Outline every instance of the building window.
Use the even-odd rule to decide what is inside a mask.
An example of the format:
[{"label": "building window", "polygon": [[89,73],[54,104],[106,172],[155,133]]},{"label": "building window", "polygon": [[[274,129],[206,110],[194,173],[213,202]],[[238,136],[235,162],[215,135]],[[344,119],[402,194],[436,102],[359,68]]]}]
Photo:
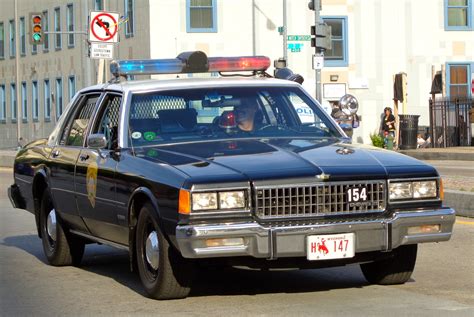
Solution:
[{"label": "building window", "polygon": [[473,0],[445,0],[445,30],[452,30],[456,31],[465,30],[473,30]]},{"label": "building window", "polygon": [[75,82],[75,76],[70,76],[68,79],[68,84],[69,100],[73,100],[72,99],[74,96],[76,91]]},{"label": "building window", "polygon": [[44,80],[44,115],[45,121],[50,121],[51,115],[51,94],[50,83],[48,79]]},{"label": "building window", "polygon": [[100,11],[104,10],[104,5],[103,0],[94,0],[94,8],[96,11]]},{"label": "building window", "polygon": [[5,40],[4,23],[2,22],[0,22],[0,59],[4,59],[5,55]]},{"label": "building window", "polygon": [[62,78],[57,78],[56,81],[56,94],[55,98],[56,106],[56,118],[59,118],[61,115],[63,111],[63,91]]},{"label": "building window", "polygon": [[133,37],[135,28],[134,25],[134,15],[135,1],[133,0],[125,0],[125,19],[127,19],[127,21],[125,24],[125,36],[128,37]]},{"label": "building window", "polygon": [[333,16],[335,17],[323,17],[324,22],[329,25],[332,29],[332,35],[331,40],[332,48],[324,52],[324,66],[340,67],[344,67],[348,66],[348,44],[347,17]]},{"label": "building window", "polygon": [[217,15],[216,0],[186,0],[186,8],[187,16],[186,20],[188,33],[195,32],[200,32],[204,33],[209,32],[217,32]]},{"label": "building window", "polygon": [[[66,17],[67,19],[67,31],[69,32],[73,32],[74,30],[74,11],[73,4],[68,4],[67,7]],[[74,47],[75,43],[75,39],[74,34],[68,34],[68,47],[70,48]]]},{"label": "building window", "polygon": [[39,113],[39,109],[38,90],[38,83],[37,81],[33,81],[32,84],[32,111],[33,121],[38,121]]},{"label": "building window", "polygon": [[14,20],[10,20],[9,23],[9,35],[10,57],[14,57],[15,55],[16,50],[15,43],[15,22]]},{"label": "building window", "polygon": [[6,100],[5,89],[5,85],[0,85],[0,123],[5,123],[6,121]]},{"label": "building window", "polygon": [[471,78],[470,64],[459,64],[455,63],[451,64],[447,63],[447,78],[448,88],[447,92],[450,97],[463,97],[470,96],[470,90]]},{"label": "building window", "polygon": [[[49,30],[49,20],[48,11],[43,11],[43,28],[44,32],[48,32]],[[45,53],[49,51],[49,36],[48,34],[44,34],[43,47],[43,52],[45,52]]]},{"label": "building window", "polygon": [[16,122],[17,118],[17,110],[16,91],[16,87],[14,83],[11,83],[10,87],[11,87],[10,93],[10,97],[11,113],[12,122]]},{"label": "building window", "polygon": [[20,17],[20,26],[19,24],[20,32],[20,52],[21,56],[25,56],[26,54],[26,36],[25,31],[26,33],[25,26],[25,19],[24,17]]},{"label": "building window", "polygon": [[21,96],[22,114],[22,120],[25,124],[28,120],[28,114],[27,95],[27,86],[26,82],[22,82],[21,87]]},{"label": "building window", "polygon": [[[61,24],[60,9],[59,7],[54,9],[54,31],[56,32],[60,32],[61,30]],[[62,47],[62,39],[61,34],[55,34],[55,48],[56,50],[60,50]]]}]

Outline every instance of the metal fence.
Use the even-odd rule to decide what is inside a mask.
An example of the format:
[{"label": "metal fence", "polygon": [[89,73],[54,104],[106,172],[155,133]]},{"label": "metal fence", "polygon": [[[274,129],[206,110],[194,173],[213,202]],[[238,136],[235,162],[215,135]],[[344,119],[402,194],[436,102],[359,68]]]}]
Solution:
[{"label": "metal fence", "polygon": [[430,127],[431,147],[437,147],[470,146],[472,145],[471,132],[471,124],[470,111],[474,106],[474,99],[471,97],[457,97],[455,98],[437,98],[429,100],[430,120]]}]

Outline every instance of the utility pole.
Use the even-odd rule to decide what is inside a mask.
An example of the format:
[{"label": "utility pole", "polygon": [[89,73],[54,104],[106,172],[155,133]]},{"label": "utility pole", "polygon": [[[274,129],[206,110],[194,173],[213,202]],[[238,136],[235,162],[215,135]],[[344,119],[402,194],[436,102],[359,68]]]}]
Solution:
[{"label": "utility pole", "polygon": [[21,89],[20,76],[19,64],[20,46],[20,39],[19,35],[20,29],[20,25],[18,15],[18,0],[15,0],[14,7],[15,5],[15,18],[14,16],[15,22],[15,57],[16,85],[15,83],[16,89],[16,103],[17,111],[16,109],[17,115],[17,143],[18,147],[21,147],[21,129],[22,115],[20,89]]},{"label": "utility pole", "polygon": [[312,47],[315,47],[315,53],[313,56],[313,68],[315,71],[315,83],[316,87],[315,99],[321,102],[322,98],[321,71],[323,67],[324,63],[324,51],[332,48],[331,45],[331,27],[324,23],[320,16],[321,4],[321,0],[311,0],[308,4],[308,8],[314,11],[314,26],[311,26],[311,35],[316,37],[311,39],[311,43]]},{"label": "utility pole", "polygon": [[283,57],[286,62],[286,66],[288,66],[288,54],[287,41],[288,37],[287,26],[287,0],[283,0]]},{"label": "utility pole", "polygon": [[[321,68],[319,67],[315,67],[315,75],[316,89],[316,93],[315,97],[321,104],[322,100],[322,94],[321,73]],[[320,18],[321,0],[316,0],[314,1],[315,23],[315,27],[316,29],[321,22],[322,24],[322,20]],[[317,45],[315,48],[315,59],[317,60],[320,56],[324,57],[324,54],[322,50],[318,49]]]}]

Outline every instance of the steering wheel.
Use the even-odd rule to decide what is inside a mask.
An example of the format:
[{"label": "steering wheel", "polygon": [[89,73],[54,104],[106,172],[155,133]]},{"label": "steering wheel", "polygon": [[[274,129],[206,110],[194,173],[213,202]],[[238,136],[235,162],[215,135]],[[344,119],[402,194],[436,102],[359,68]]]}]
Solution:
[{"label": "steering wheel", "polygon": [[288,127],[281,125],[273,125],[270,124],[263,126],[259,128],[258,127],[258,131],[260,131],[275,130],[279,131],[288,129],[286,128]]}]

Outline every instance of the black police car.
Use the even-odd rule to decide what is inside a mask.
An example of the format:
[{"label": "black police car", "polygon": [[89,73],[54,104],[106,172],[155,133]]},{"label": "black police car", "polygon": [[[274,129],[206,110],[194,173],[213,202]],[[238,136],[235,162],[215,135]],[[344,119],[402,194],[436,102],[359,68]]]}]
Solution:
[{"label": "black police car", "polygon": [[[208,58],[203,52],[190,52],[168,60],[115,61],[111,68],[116,77],[111,83],[85,88],[76,94],[49,138],[32,142],[18,152],[14,165],[14,183],[8,190],[13,206],[33,212],[47,260],[52,265],[79,265],[87,243],[101,243],[129,251],[132,266],[137,268],[143,285],[150,297],[162,299],[187,297],[194,273],[201,265],[224,264],[263,268],[314,268],[359,263],[368,282],[384,284],[404,283],[409,279],[415,265],[418,243],[449,240],[455,218],[454,210],[442,206],[443,190],[439,175],[434,168],[410,157],[376,148],[352,144],[341,129],[299,85],[300,77],[287,72],[289,80],[271,78],[265,71],[271,63],[267,57]],[[234,77],[185,78],[165,80],[121,81],[120,77],[139,74],[226,73],[249,70],[252,76]]]}]

